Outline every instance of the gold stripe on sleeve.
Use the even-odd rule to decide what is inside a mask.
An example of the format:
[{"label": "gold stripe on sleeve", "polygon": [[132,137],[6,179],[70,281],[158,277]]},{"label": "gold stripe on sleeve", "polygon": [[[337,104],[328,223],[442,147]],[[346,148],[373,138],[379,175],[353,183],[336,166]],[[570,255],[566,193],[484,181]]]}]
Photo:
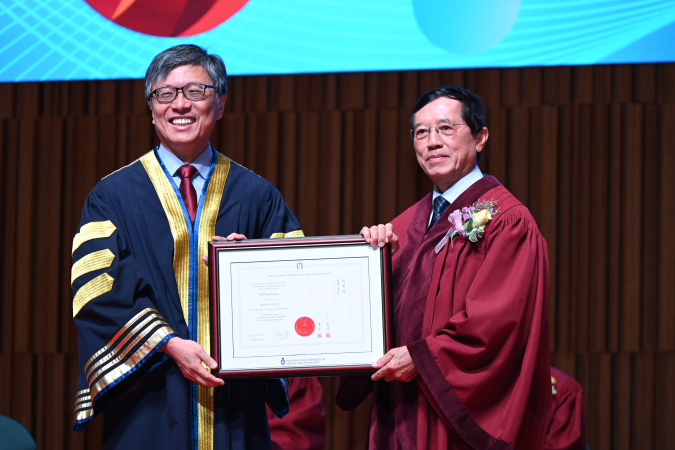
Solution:
[{"label": "gold stripe on sleeve", "polygon": [[[117,342],[120,337],[128,331],[134,332],[137,328],[137,322],[139,322],[143,316],[149,314],[151,318],[159,318],[164,322],[156,309],[152,308],[145,308],[129,320],[111,339],[106,345],[90,357],[83,367],[85,374],[91,373],[94,368],[89,366],[104,353],[109,351]],[[97,367],[100,364],[96,364]]]},{"label": "gold stripe on sleeve", "polygon": [[84,306],[93,299],[102,295],[110,291],[113,285],[114,279],[106,273],[104,273],[91,280],[79,288],[73,300],[73,317],[75,317]]},{"label": "gold stripe on sleeve", "polygon": [[[96,375],[98,379],[91,387],[92,396],[95,397],[100,392],[113,382],[127,373],[135,367],[166,337],[175,331],[165,322],[157,328],[162,322],[156,322],[147,326],[125,344],[124,350],[114,355],[114,358],[107,364],[100,369],[103,376]],[[143,344],[134,352],[130,354],[129,350],[141,343]]]},{"label": "gold stripe on sleeve", "polygon": [[87,399],[90,400],[90,396],[89,391],[88,389],[84,389],[79,391],[76,393],[76,402],[79,401],[83,401],[83,399]]},{"label": "gold stripe on sleeve", "polygon": [[287,233],[280,232],[272,234],[269,239],[285,238],[302,237],[304,237],[304,232],[301,230],[298,230]]},{"label": "gold stripe on sleeve", "polygon": [[93,416],[94,412],[91,403],[87,403],[89,404],[84,404],[80,407],[76,409],[75,416],[76,421],[80,422],[81,421],[87,420],[91,417]]},{"label": "gold stripe on sleeve", "polygon": [[[217,153],[217,162],[210,179],[205,196],[202,213],[200,220],[198,251],[198,255],[206,255],[208,251],[208,242],[215,233],[216,223],[224,188],[230,171],[230,160],[221,154]],[[211,346],[209,300],[209,278],[208,267],[199,260],[198,269],[198,342],[209,355]],[[214,424],[213,409],[213,389],[198,386],[198,396],[199,450],[212,449]]]},{"label": "gold stripe on sleeve", "polygon": [[102,250],[91,253],[83,257],[73,264],[71,272],[71,285],[79,277],[85,274],[101,269],[110,267],[115,256],[109,249]]},{"label": "gold stripe on sleeve", "polygon": [[[105,370],[112,366],[106,364],[111,360],[120,360],[120,355],[124,355],[124,349],[127,344],[132,341],[136,334],[146,328],[149,324],[159,320],[163,324],[167,323],[156,314],[151,314],[144,317],[139,323],[133,323],[134,319],[130,321],[116,334],[115,339],[128,330],[129,331],[124,338],[119,341],[112,340],[102,349],[97,352],[87,363],[85,367],[85,375],[88,380],[92,380],[99,377]],[[98,358],[104,351],[108,351],[108,355]],[[145,313],[151,309],[147,309],[142,312]],[[94,359],[97,359],[95,364],[92,363]]]},{"label": "gold stripe on sleeve", "polygon": [[[134,368],[166,337],[175,332],[164,320],[154,308],[146,308],[130,319],[106,345],[89,358],[83,368],[87,382],[90,387],[89,391],[82,391],[77,395],[90,393],[90,398],[94,397],[109,385]],[[84,397],[77,401],[85,401]]]},{"label": "gold stripe on sleeve", "polygon": [[93,416],[93,406],[91,402],[91,397],[88,389],[80,391],[76,394],[75,406],[74,408],[75,414],[75,420],[79,422],[87,420]]},{"label": "gold stripe on sleeve", "polygon": [[106,238],[112,235],[112,234],[116,229],[115,225],[109,220],[105,221],[99,222],[91,222],[84,225],[80,228],[80,232],[75,235],[73,241],[71,255],[82,244],[90,240],[101,238]]}]

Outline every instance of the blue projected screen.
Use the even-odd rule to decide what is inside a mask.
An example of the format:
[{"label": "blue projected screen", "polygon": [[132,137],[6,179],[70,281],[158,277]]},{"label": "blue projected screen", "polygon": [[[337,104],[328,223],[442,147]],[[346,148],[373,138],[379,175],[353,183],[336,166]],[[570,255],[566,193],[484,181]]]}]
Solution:
[{"label": "blue projected screen", "polygon": [[385,0],[24,0],[0,0],[0,82],[97,79],[142,78],[153,56],[171,46],[181,43],[194,43],[222,56],[231,75],[464,68],[637,63],[675,61],[675,0]]}]

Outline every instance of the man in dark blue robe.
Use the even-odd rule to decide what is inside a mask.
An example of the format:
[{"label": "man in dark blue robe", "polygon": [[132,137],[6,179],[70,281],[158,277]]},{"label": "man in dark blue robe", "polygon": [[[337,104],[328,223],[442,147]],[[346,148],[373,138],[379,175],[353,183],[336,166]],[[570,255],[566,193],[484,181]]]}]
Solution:
[{"label": "man in dark blue robe", "polygon": [[[78,371],[75,429],[79,430],[99,413],[103,413],[103,448],[192,448],[197,449],[270,448],[266,402],[281,416],[287,411],[287,398],[282,380],[223,381],[209,373],[217,364],[210,356],[210,329],[208,267],[200,260],[213,236],[226,236],[231,239],[303,236],[297,220],[273,185],[212,149],[208,140],[217,120],[222,117],[226,96],[226,72],[221,59],[194,45],[181,45],[157,54],[146,74],[146,96],[162,145],[100,181],[86,199],[80,226],[73,242],[73,314],[78,333]],[[183,193],[177,165],[192,166],[193,197]]]}]

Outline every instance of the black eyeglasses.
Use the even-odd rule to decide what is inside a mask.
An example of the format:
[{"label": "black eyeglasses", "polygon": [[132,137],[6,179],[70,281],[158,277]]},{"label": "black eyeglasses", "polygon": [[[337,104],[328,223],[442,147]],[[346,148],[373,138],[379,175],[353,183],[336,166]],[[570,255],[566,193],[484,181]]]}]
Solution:
[{"label": "black eyeglasses", "polygon": [[216,86],[196,83],[191,83],[179,88],[169,86],[161,87],[151,92],[151,95],[155,95],[156,99],[161,103],[169,103],[176,99],[179,91],[181,91],[186,99],[193,100],[198,100],[204,97],[207,88],[211,88],[215,90]]}]

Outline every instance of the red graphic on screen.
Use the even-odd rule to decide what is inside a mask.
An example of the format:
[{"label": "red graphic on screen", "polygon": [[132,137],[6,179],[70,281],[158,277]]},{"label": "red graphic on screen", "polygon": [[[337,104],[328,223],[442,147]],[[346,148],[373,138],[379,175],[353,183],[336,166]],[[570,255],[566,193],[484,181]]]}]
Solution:
[{"label": "red graphic on screen", "polygon": [[295,326],[295,330],[298,335],[305,337],[310,335],[314,332],[315,328],[315,323],[311,318],[307,317],[302,317],[296,320]]},{"label": "red graphic on screen", "polygon": [[249,0],[85,0],[91,7],[106,18],[119,25],[141,33],[158,36],[171,37],[180,37],[189,36],[205,32],[219,25],[227,20],[242,8]]}]

